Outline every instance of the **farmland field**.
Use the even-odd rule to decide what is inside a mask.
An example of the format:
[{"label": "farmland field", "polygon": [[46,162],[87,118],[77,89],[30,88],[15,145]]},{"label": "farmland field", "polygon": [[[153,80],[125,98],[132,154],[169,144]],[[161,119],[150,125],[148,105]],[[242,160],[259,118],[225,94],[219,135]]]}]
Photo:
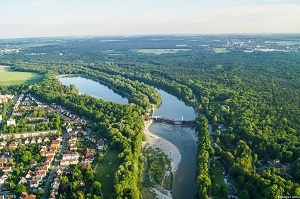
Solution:
[{"label": "farmland field", "polygon": [[218,54],[221,53],[227,53],[231,51],[229,51],[225,48],[214,48],[214,52]]},{"label": "farmland field", "polygon": [[158,55],[163,54],[172,54],[176,53],[180,51],[186,51],[191,49],[140,49],[138,50],[134,50],[139,53],[154,54]]},{"label": "farmland field", "polygon": [[11,70],[9,67],[4,66],[0,66],[0,86],[16,85],[32,83],[41,81],[43,77],[43,75],[37,74],[38,73],[24,72],[20,72]]}]

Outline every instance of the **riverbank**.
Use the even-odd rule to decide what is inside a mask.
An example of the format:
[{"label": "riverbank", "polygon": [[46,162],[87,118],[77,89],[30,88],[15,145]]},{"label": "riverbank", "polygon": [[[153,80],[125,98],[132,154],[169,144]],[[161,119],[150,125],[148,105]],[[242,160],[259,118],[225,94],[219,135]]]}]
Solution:
[{"label": "riverbank", "polygon": [[[171,166],[173,175],[175,175],[175,173],[181,160],[181,155],[179,151],[175,145],[168,141],[153,134],[149,131],[149,127],[152,123],[153,121],[151,120],[146,122],[145,123],[145,127],[144,132],[146,139],[143,143],[143,147],[150,147],[153,149],[159,148],[160,150],[166,154],[171,161]],[[158,188],[151,188],[150,190],[156,194],[158,199],[172,199],[172,196],[171,192],[166,190],[161,187],[162,188],[156,189]]]},{"label": "riverbank", "polygon": [[144,132],[146,139],[143,143],[143,147],[145,147],[147,145],[154,149],[157,148],[161,149],[166,155],[168,155],[171,161],[172,171],[174,175],[176,171],[181,160],[181,155],[179,151],[175,145],[168,141],[153,134],[149,131],[149,127],[152,123],[154,121],[150,120],[145,123],[145,128]]}]

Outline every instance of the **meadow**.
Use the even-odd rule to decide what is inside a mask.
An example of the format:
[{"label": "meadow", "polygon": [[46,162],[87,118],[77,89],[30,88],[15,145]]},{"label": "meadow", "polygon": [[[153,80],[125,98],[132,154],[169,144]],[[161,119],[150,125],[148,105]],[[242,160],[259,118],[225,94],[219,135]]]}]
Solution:
[{"label": "meadow", "polygon": [[0,66],[0,86],[16,85],[33,83],[41,81],[43,79],[43,75],[37,74],[38,73],[24,72],[14,71],[9,68],[10,67]]},{"label": "meadow", "polygon": [[134,50],[139,53],[154,54],[158,55],[163,54],[172,54],[176,53],[180,51],[186,51],[191,49],[140,49],[138,50]]},{"label": "meadow", "polygon": [[218,54],[221,53],[227,53],[231,51],[229,51],[225,48],[214,48],[214,52]]},{"label": "meadow", "polygon": [[119,152],[115,150],[109,150],[103,158],[99,163],[96,169],[96,174],[95,176],[96,180],[101,182],[102,187],[102,191],[105,198],[110,198],[114,197],[114,191],[113,187],[114,183],[114,176],[120,165],[120,162],[118,156]]}]

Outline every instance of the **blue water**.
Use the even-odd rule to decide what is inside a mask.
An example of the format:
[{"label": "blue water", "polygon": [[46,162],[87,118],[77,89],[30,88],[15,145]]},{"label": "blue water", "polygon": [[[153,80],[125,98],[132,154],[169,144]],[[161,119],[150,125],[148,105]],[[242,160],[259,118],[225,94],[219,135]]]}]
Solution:
[{"label": "blue water", "polygon": [[116,93],[111,89],[104,85],[100,84],[100,83],[83,77],[75,76],[74,77],[70,76],[71,77],[61,77],[57,79],[64,85],[71,86],[69,85],[74,84],[80,93],[87,94],[88,94],[94,97],[102,99],[106,101],[111,101],[120,104],[128,104],[128,99]]}]

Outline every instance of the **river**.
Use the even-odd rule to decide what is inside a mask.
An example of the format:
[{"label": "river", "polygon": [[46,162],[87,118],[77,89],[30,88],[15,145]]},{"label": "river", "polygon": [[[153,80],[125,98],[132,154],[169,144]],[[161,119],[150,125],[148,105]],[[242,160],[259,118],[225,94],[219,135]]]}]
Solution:
[{"label": "river", "polygon": [[[191,199],[196,198],[196,174],[197,138],[195,135],[195,130],[188,127],[175,126],[161,123],[154,123],[148,128],[152,133],[169,141],[176,146],[181,154],[181,161],[175,174],[174,179],[172,195],[174,199]],[[124,101],[119,101],[124,99],[107,87],[100,84],[100,83],[81,77],[60,77],[59,80],[65,85],[74,84],[80,93],[86,93],[105,100],[125,104]],[[162,103],[160,107],[155,110],[154,115],[177,119],[184,119],[191,120],[195,119],[196,115],[193,108],[187,106],[181,101],[174,96],[171,95],[162,90],[156,89],[162,95]]]}]

